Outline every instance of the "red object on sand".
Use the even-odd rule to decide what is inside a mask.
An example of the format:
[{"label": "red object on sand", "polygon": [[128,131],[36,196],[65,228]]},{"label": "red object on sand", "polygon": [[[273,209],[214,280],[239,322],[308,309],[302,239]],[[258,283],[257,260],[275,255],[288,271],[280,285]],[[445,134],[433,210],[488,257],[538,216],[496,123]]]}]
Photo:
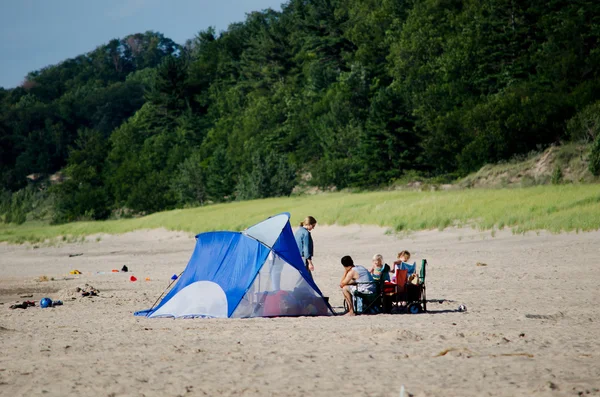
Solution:
[{"label": "red object on sand", "polygon": [[285,291],[279,291],[274,293],[268,294],[266,295],[264,303],[262,316],[268,317],[297,314],[300,309],[298,308],[296,300],[291,296],[289,292]]},{"label": "red object on sand", "polygon": [[120,271],[116,269],[112,269],[112,272],[118,272]]},{"label": "red object on sand", "polygon": [[137,279],[136,277],[132,275],[130,278],[130,281],[134,282],[138,280]]}]

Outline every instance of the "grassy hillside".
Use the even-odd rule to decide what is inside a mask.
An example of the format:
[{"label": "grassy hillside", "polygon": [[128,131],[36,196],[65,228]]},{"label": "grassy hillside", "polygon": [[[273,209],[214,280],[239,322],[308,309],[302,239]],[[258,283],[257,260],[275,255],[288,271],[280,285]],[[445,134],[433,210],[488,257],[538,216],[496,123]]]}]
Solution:
[{"label": "grassy hillside", "polygon": [[542,152],[535,152],[525,158],[518,158],[503,163],[486,165],[478,171],[471,174],[459,181],[455,186],[460,188],[473,187],[500,188],[507,187],[527,187],[552,183],[586,183],[595,182],[599,179],[593,176],[589,169],[589,157],[591,149],[590,145],[572,143],[559,146],[553,146]]},{"label": "grassy hillside", "polygon": [[0,225],[0,241],[15,243],[50,240],[60,237],[68,241],[81,236],[99,233],[117,234],[139,229],[163,228],[194,233],[215,230],[241,230],[271,215],[286,211],[291,213],[294,227],[304,216],[311,214],[316,217],[320,224],[364,224],[387,227],[395,231],[431,229],[443,229],[450,226],[470,226],[488,230],[507,227],[518,233],[530,230],[569,231],[586,231],[600,229],[600,185],[583,185],[539,186],[527,188],[501,189],[478,189],[439,191],[402,191],[355,193],[330,193],[317,195],[247,201],[156,213],[142,218],[89,222],[79,222],[55,226],[51,226],[41,223],[28,223],[18,226]]}]

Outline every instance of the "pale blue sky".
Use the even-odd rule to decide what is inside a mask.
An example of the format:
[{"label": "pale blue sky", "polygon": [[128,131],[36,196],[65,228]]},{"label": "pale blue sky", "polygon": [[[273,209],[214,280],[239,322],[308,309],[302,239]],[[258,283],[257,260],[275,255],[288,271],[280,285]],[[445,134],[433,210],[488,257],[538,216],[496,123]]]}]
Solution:
[{"label": "pale blue sky", "polygon": [[225,30],[230,23],[244,21],[246,13],[271,8],[280,10],[284,0],[0,0],[0,87],[13,88],[22,82],[27,73],[61,61],[90,51],[114,38],[120,38],[130,34],[151,30],[159,32],[181,44],[209,26],[216,26],[217,31]]}]

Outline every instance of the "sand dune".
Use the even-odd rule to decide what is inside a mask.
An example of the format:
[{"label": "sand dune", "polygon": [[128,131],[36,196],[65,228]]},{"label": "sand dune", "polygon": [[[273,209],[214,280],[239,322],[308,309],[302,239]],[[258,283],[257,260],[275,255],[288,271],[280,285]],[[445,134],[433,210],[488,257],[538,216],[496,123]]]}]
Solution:
[{"label": "sand dune", "polygon": [[[394,237],[375,227],[317,227],[313,233],[316,248],[315,279],[334,307],[343,305],[338,285],[342,270],[338,258],[350,253],[357,263],[368,264],[372,255],[379,252],[390,262],[398,250],[410,249],[414,260],[429,260],[427,285],[430,302],[427,314],[307,318],[183,320],[137,318],[133,311],[149,308],[167,285],[172,274],[182,272],[194,248],[193,236],[159,230],[136,232],[118,236],[93,236],[83,243],[51,247],[0,245],[0,394],[4,396],[63,395],[112,396],[334,396],[399,396],[402,384],[412,396],[557,396],[600,395],[600,253],[600,232],[553,235],[541,232],[515,236],[506,231],[492,235],[468,229],[422,232]],[[15,301],[37,300],[44,296],[64,300],[64,306],[51,309],[36,308],[8,310]],[[87,283],[101,290],[98,297],[79,297],[71,301],[69,290]],[[126,264],[132,273],[110,273]],[[461,303],[469,308],[464,314],[455,310]],[[132,284],[128,278],[133,273],[140,280]],[[39,282],[40,275],[55,280]],[[73,268],[84,274],[68,275]]]}]

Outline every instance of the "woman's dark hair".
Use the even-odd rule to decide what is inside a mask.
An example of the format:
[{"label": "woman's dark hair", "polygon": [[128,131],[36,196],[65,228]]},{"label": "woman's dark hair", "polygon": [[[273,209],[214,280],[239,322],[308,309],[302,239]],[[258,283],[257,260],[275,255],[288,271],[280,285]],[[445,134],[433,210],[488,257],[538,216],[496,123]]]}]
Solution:
[{"label": "woman's dark hair", "polygon": [[345,267],[353,267],[354,265],[353,259],[349,256],[345,256],[341,258],[341,264]]}]

